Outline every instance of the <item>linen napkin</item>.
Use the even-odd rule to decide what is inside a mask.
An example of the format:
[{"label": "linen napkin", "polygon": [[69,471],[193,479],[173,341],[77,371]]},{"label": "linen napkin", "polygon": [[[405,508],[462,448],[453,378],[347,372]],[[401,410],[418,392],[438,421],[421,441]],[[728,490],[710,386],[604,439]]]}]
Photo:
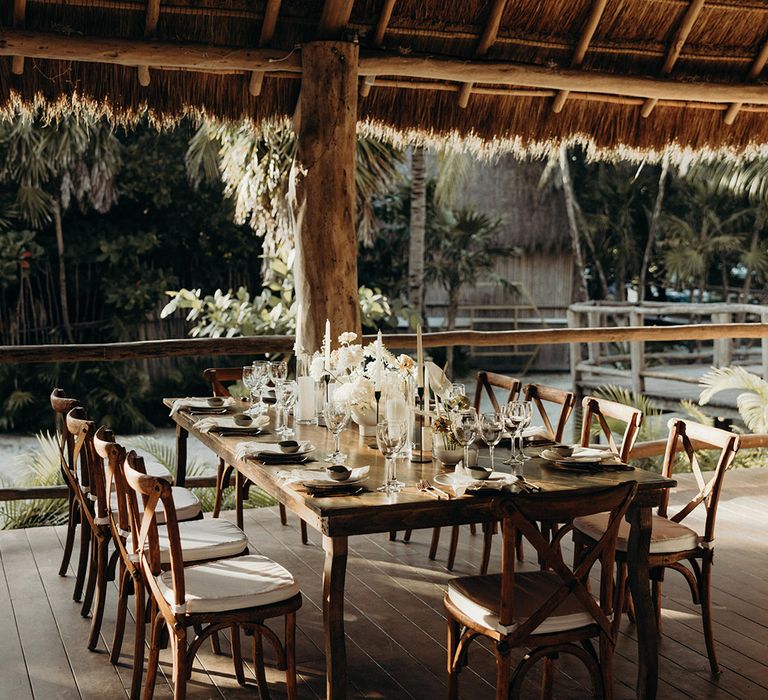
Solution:
[{"label": "linen napkin", "polygon": [[270,421],[270,417],[265,413],[254,418],[251,423],[246,426],[242,426],[235,423],[233,417],[228,415],[214,416],[205,417],[195,422],[194,427],[202,433],[207,433],[219,428],[224,428],[230,432],[235,432],[241,430],[246,432],[265,427],[269,425]]},{"label": "linen napkin", "polygon": [[[277,477],[281,479],[286,483],[300,482],[314,480],[324,480],[327,474],[326,469],[295,469],[293,470],[281,470],[277,472]],[[330,477],[328,477],[329,483],[335,483],[343,485],[362,478],[368,474],[371,466],[367,465],[362,467],[351,468],[351,473],[347,480],[331,482]]]},{"label": "linen napkin", "polygon": [[[181,410],[185,408],[200,409],[212,409],[214,410],[220,407],[213,407],[208,404],[207,398],[188,397],[177,399],[173,402],[169,415],[172,417]],[[234,397],[222,397],[223,399],[222,408],[230,406],[234,404]]]},{"label": "linen napkin", "polygon": [[460,497],[466,494],[467,491],[480,490],[495,490],[500,491],[513,487],[517,481],[517,477],[512,475],[499,475],[499,479],[495,477],[487,480],[477,480],[461,474],[457,474],[451,486],[456,496]]},{"label": "linen napkin", "polygon": [[278,443],[250,441],[237,443],[235,447],[235,454],[238,459],[243,459],[247,457],[258,457],[261,453],[289,458],[293,458],[305,454],[311,444],[309,441],[300,441],[298,453],[285,453],[280,447]]}]

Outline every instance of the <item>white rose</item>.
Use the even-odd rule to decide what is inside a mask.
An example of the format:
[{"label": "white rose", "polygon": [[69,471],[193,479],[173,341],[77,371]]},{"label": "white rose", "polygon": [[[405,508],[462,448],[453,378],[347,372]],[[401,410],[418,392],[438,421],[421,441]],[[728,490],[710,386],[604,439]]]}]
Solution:
[{"label": "white rose", "polygon": [[325,369],[324,357],[320,354],[316,354],[312,359],[309,372],[312,377],[315,381],[321,381],[326,374]]}]

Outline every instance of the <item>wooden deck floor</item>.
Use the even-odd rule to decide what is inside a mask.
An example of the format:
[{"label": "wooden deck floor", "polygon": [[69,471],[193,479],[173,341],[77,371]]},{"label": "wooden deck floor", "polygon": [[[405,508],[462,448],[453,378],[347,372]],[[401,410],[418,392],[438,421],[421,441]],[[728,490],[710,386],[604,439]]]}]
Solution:
[{"label": "wooden deck floor", "polygon": [[[665,590],[664,637],[661,643],[659,698],[768,698],[768,469],[731,472],[727,477],[720,511],[714,580],[715,627],[723,673],[716,679],[709,675],[698,616],[683,581],[669,575]],[[465,527],[455,574],[443,568],[447,536],[436,563],[427,559],[428,532],[415,533],[412,543],[391,542],[383,535],[351,539],[347,586],[346,624],[351,698],[444,698],[445,629],[441,601],[444,588],[451,575],[476,572],[481,536],[472,537]],[[53,528],[0,532],[0,699],[122,698],[129,678],[128,657],[115,669],[104,652],[111,642],[115,592],[111,589],[99,652],[87,652],[85,638],[88,624],[71,598],[73,577],[58,577],[62,530]],[[323,555],[315,534],[309,546],[301,546],[295,517],[288,527],[281,527],[273,509],[247,512],[247,529],[253,548],[288,566],[299,581],[306,600],[299,614],[298,654],[301,698],[324,697],[324,665],[320,587]],[[196,661],[189,696],[195,698],[257,698],[252,674],[247,688],[239,688],[234,680],[229,657],[213,655],[207,645]],[[616,698],[633,698],[636,653],[633,626],[625,621],[615,662]],[[493,662],[486,649],[476,648],[470,671],[462,675],[462,698],[492,698]],[[558,698],[586,698],[585,676],[578,664],[562,661],[555,690]],[[268,668],[273,698],[284,698],[283,674]],[[172,690],[162,677],[154,697],[169,698]],[[683,476],[685,492],[692,482]],[[529,697],[537,697],[531,682]]]}]

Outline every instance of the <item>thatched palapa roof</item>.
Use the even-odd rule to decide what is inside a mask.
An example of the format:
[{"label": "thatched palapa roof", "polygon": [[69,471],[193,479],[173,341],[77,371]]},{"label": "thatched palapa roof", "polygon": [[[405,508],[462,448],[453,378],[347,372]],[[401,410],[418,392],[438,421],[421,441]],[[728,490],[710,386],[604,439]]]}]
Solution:
[{"label": "thatched palapa roof", "polygon": [[293,115],[300,87],[302,43],[322,37],[360,38],[360,122],[369,128],[409,138],[462,137],[469,144],[531,149],[578,137],[605,151],[623,147],[639,151],[658,150],[671,143],[685,149],[723,148],[739,151],[768,143],[768,89],[762,78],[768,55],[768,2],[761,0],[285,0],[4,0],[0,20],[0,104],[87,105],[126,120],[147,109],[159,120],[198,111],[224,118],[261,118]]}]

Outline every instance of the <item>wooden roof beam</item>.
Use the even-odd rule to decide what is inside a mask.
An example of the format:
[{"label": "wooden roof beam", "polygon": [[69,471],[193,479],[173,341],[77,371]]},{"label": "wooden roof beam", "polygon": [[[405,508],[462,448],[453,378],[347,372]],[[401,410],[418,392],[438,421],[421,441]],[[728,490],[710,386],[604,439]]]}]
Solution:
[{"label": "wooden roof beam", "polygon": [[[373,38],[373,45],[377,47],[382,46],[385,34],[392,15],[396,0],[384,0],[384,4],[380,13],[374,33]],[[360,94],[363,98],[368,95],[375,81],[375,76],[369,76],[362,81],[360,88]]]},{"label": "wooden roof beam", "polygon": [[[152,38],[155,36],[160,14],[160,0],[147,0],[147,5],[145,23],[145,30],[144,34],[146,38]],[[145,87],[149,86],[151,79],[148,65],[140,65],[138,68],[138,79],[141,86]]]},{"label": "wooden roof beam", "polygon": [[322,11],[318,28],[318,39],[333,39],[338,38],[345,28],[349,21],[351,14],[354,0],[325,0]]},{"label": "wooden roof beam", "polygon": [[[498,61],[467,61],[458,59],[388,54],[380,51],[361,55],[358,74],[380,76],[523,87],[667,100],[727,104],[741,101],[745,104],[768,105],[768,86],[752,83],[728,83],[689,81],[549,67]],[[86,62],[128,66],[161,65],[171,68],[203,71],[234,71],[271,70],[277,66],[281,72],[301,74],[302,69],[300,52],[261,48],[249,49],[203,44],[108,38],[6,29],[0,31],[0,56],[19,55],[42,59]]]},{"label": "wooden roof beam", "polygon": [[[26,0],[14,0],[13,11],[13,28],[21,28],[25,25],[26,5]],[[18,55],[12,57],[12,73],[15,75],[22,75],[24,68],[24,55]]]},{"label": "wooden roof beam", "polygon": [[[484,56],[495,42],[497,38],[503,13],[507,4],[507,0],[494,0],[488,20],[475,52],[475,58]],[[473,83],[469,82],[462,85],[460,90],[458,103],[462,109],[467,107],[472,90]]]},{"label": "wooden roof beam", "polygon": [[[262,48],[268,45],[272,41],[275,31],[282,0],[267,0],[267,2],[258,45]],[[249,93],[253,96],[257,96],[261,93],[265,73],[262,71],[252,71],[249,83]]]},{"label": "wooden roof beam", "polygon": [[[583,30],[571,61],[571,68],[580,68],[583,62],[585,56],[607,4],[607,0],[595,0],[586,24]],[[553,112],[560,113],[568,97],[569,90],[561,90],[556,96],[553,102],[552,107]]]},{"label": "wooden roof beam", "polygon": [[[691,1],[668,49],[664,64],[661,71],[661,77],[669,77],[679,57],[691,31],[703,8],[705,0],[691,0]],[[653,110],[658,100],[654,99],[650,99],[645,102],[641,111],[641,116],[646,119]]]},{"label": "wooden roof beam", "polygon": [[[764,68],[768,60],[768,41],[767,39],[758,55],[751,66],[747,78],[750,82],[756,80]],[[726,125],[732,125],[736,117],[743,106],[743,102],[734,102],[728,109],[725,115],[724,121]]]}]

